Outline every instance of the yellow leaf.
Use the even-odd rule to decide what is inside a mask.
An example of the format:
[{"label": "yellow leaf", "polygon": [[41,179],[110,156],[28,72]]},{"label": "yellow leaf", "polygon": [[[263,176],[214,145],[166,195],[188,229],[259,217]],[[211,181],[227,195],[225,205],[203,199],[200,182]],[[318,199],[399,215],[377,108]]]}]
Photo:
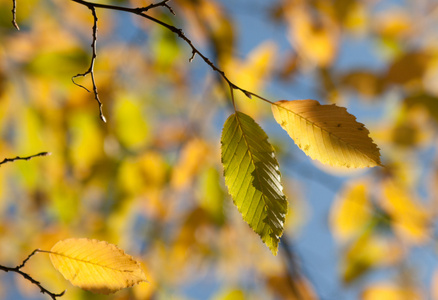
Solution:
[{"label": "yellow leaf", "polygon": [[350,239],[364,230],[371,221],[372,217],[372,206],[367,194],[368,185],[363,182],[359,182],[344,189],[334,204],[330,217],[330,224],[333,230],[334,236],[342,241]]},{"label": "yellow leaf", "polygon": [[369,132],[362,123],[357,122],[355,117],[347,112],[345,108],[334,105],[321,105],[317,100],[297,100],[291,101],[284,100],[273,103],[272,108],[273,113],[276,120],[288,133],[298,146],[301,149],[309,156],[331,166],[337,166],[351,168],[355,168],[372,167],[381,165],[379,149],[368,135]]},{"label": "yellow leaf", "polygon": [[385,237],[374,235],[372,231],[367,231],[355,241],[351,244],[346,252],[343,256],[342,266],[343,272],[343,279],[345,283],[349,283],[360,277],[371,269],[380,266],[387,266],[395,263],[399,261],[403,258],[404,254],[403,250],[398,243]]},{"label": "yellow leaf", "polygon": [[182,151],[181,157],[175,167],[172,174],[171,181],[172,186],[178,189],[181,189],[189,185],[192,181],[194,176],[198,174],[207,161],[209,152],[210,150],[206,142],[200,139],[193,139],[188,142]]},{"label": "yellow leaf", "polygon": [[401,287],[386,283],[380,283],[382,284],[377,284],[369,287],[363,292],[360,299],[365,300],[378,300],[382,299],[389,300],[418,299],[424,299],[420,291],[414,288],[409,286],[405,286]]},{"label": "yellow leaf", "polygon": [[73,238],[60,241],[54,245],[50,252],[50,258],[55,268],[68,280],[73,284],[85,290],[97,293],[108,294],[113,293],[121,289],[132,286],[141,282],[146,281],[146,277],[139,263],[116,246],[103,241],[93,240],[84,238],[74,239]]},{"label": "yellow leaf", "polygon": [[329,18],[323,18],[316,20],[312,17],[309,9],[293,6],[293,8],[288,11],[289,34],[291,43],[300,56],[308,60],[308,61],[321,67],[327,67],[331,65],[335,58],[338,52],[339,30],[338,26]]},{"label": "yellow leaf", "polygon": [[392,219],[391,223],[396,233],[405,241],[409,243],[420,244],[428,241],[431,233],[430,230],[431,216],[426,207],[424,207],[418,202],[413,199],[414,198],[405,188],[391,180],[387,180],[383,182],[383,196],[381,202],[382,207],[388,212]]}]

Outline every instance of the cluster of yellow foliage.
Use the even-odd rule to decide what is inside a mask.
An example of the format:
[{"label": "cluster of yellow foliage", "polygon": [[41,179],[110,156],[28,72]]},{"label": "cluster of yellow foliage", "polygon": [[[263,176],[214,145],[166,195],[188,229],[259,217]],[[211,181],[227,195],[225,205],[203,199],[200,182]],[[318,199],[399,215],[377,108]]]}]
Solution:
[{"label": "cluster of yellow foliage", "polygon": [[[432,250],[436,207],[436,136],[438,117],[438,54],[435,8],[412,1],[409,8],[356,0],[280,1],[258,11],[256,21],[275,24],[283,32],[281,41],[265,36],[248,54],[239,54],[239,30],[246,30],[220,1],[173,0],[174,17],[167,9],[154,9],[147,13],[170,24],[182,24],[184,31],[201,49],[211,46],[211,58],[237,86],[261,95],[267,83],[282,81],[293,88],[288,99],[301,98],[300,89],[310,75],[319,100],[337,105],[321,105],[313,100],[273,102],[271,106],[236,92],[234,101],[238,109],[264,125],[277,154],[290,213],[285,218],[283,235],[297,245],[295,252],[307,262],[325,258],[325,249],[304,250],[299,246],[324,234],[308,231],[304,238],[299,231],[314,221],[311,193],[316,181],[330,186],[319,202],[335,201],[325,213],[333,239],[339,263],[336,270],[320,269],[316,263],[303,266],[309,279],[283,262],[284,252],[275,258],[245,223],[227,194],[220,154],[221,127],[232,110],[223,82],[197,56],[189,65],[190,49],[173,33],[153,23],[117,11],[99,10],[98,51],[94,72],[108,123],[101,123],[93,95],[71,83],[71,77],[89,67],[92,18],[87,8],[71,1],[17,0],[19,31],[11,26],[11,1],[0,1],[0,157],[11,157],[50,150],[52,156],[0,165],[0,265],[14,265],[35,249],[51,249],[50,258],[57,269],[74,284],[91,291],[109,293],[142,281],[149,281],[111,295],[109,299],[315,299],[335,288],[311,280],[314,274],[339,274],[339,280],[346,283],[364,279],[354,290],[360,299],[438,299],[436,263],[436,250]],[[61,299],[101,299],[80,289],[74,289],[48,264],[48,256],[35,255],[25,268],[52,291],[69,290]],[[347,55],[345,46],[359,41],[373,50],[367,61],[379,60],[378,68],[339,67]],[[142,267],[128,255],[121,254],[122,265],[134,276],[126,278],[98,259],[107,254],[109,261],[122,252],[113,243],[143,263]],[[366,173],[344,173],[308,162],[298,148],[313,158],[334,166],[361,167],[379,166]],[[16,284],[22,297],[37,294],[36,287],[17,278]],[[342,184],[325,184],[329,175],[312,176],[322,169],[343,177]],[[384,267],[398,272],[376,283],[371,274]],[[434,264],[421,259],[412,250],[420,248],[432,251]],[[10,289],[0,281],[0,298],[10,297]],[[360,111],[378,111],[380,116],[367,119]],[[417,277],[416,267],[427,269],[428,278]],[[280,234],[274,233],[271,251],[276,252]],[[91,274],[81,278],[74,268],[84,268]],[[87,77],[75,80],[90,89]],[[77,244],[92,252],[73,251]],[[291,141],[274,121],[282,126],[298,146]],[[141,1],[131,0],[129,6],[142,6]],[[382,153],[382,166],[378,149],[369,136],[369,132]],[[353,111],[368,129],[354,119]],[[269,89],[271,100],[277,91]],[[103,277],[92,277],[95,270]]]}]

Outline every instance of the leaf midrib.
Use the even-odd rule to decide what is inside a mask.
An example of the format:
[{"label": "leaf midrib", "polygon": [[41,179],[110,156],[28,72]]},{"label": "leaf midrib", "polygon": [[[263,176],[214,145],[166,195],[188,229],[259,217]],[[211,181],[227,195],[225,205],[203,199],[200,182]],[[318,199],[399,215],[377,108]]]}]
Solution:
[{"label": "leaf midrib", "polygon": [[[243,126],[239,118],[239,112],[236,112],[236,119],[240,130],[241,130],[243,138],[248,149],[248,152],[250,156],[251,162],[254,166],[254,171],[256,174],[258,182],[261,182],[260,179],[253,156],[250,146],[247,140],[246,135],[243,129]],[[264,212],[266,215],[266,207],[267,205],[265,199],[265,190],[261,184],[260,187],[262,190],[262,196],[264,207]],[[271,232],[273,232],[272,228],[267,223],[263,222],[263,218],[260,218],[260,219],[257,225],[261,224],[259,223],[261,222],[268,227]]]},{"label": "leaf midrib", "polygon": [[76,258],[63,254],[56,252],[50,252],[50,254],[55,255],[56,255],[69,259],[81,262],[87,264],[89,264],[97,266],[104,268],[110,269],[118,272],[125,273],[134,273],[134,271],[132,270],[122,270],[114,268],[109,266],[103,265],[96,263],[88,261],[81,259]]}]

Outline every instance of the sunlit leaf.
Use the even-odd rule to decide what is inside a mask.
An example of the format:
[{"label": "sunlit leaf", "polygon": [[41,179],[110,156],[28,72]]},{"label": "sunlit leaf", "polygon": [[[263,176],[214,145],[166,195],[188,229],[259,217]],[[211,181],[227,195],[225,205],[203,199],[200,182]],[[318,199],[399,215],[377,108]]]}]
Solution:
[{"label": "sunlit leaf", "polygon": [[369,132],[362,123],[357,122],[355,117],[347,112],[345,108],[339,107],[335,105],[321,105],[315,100],[301,100],[289,101],[283,100],[273,103],[272,110],[276,121],[285,129],[301,150],[313,159],[316,159],[328,165],[355,168],[372,167],[381,165],[379,149],[368,135]]},{"label": "sunlit leaf", "polygon": [[267,135],[255,121],[247,115],[237,112],[229,117],[225,123],[221,138],[222,162],[224,166],[225,181],[234,202],[244,219],[276,256],[280,238],[282,234],[287,208],[287,201],[280,180],[280,172],[273,148],[267,139]]},{"label": "sunlit leaf", "polygon": [[113,293],[121,289],[132,286],[140,282],[147,281],[145,275],[139,263],[130,256],[124,253],[124,251],[109,243],[101,241],[82,238],[78,239],[73,238],[60,241],[54,245],[50,252],[50,258],[55,268],[68,280],[73,284],[85,290],[97,293],[108,294]]}]

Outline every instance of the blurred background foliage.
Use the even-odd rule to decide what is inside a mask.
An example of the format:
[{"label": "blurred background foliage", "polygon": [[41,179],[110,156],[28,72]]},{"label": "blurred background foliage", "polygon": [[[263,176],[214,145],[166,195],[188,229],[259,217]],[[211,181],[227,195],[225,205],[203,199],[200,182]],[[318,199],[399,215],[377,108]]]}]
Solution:
[{"label": "blurred background foliage", "polygon": [[[273,256],[241,218],[224,187],[219,145],[221,127],[231,110],[227,85],[198,58],[189,64],[191,50],[172,33],[156,24],[127,13],[97,9],[99,24],[95,76],[108,124],[101,123],[93,95],[74,85],[70,77],[87,70],[91,57],[91,28],[93,19],[87,8],[71,1],[17,0],[18,32],[11,24],[11,1],[0,0],[0,159],[51,151],[52,156],[5,164],[0,169],[0,265],[15,266],[36,248],[48,250],[59,240],[71,237],[95,238],[113,243],[143,261],[149,282],[105,297],[91,294],[72,287],[53,269],[46,255],[37,255],[26,265],[26,271],[53,292],[68,291],[61,299],[212,299],[216,300],[271,299],[438,299],[438,267],[436,237],[437,192],[438,52],[438,4],[432,0],[413,1],[373,0],[314,0],[252,1],[174,0],[169,3],[176,12],[176,16],[161,8],[150,10],[151,15],[180,28],[238,86],[273,100],[307,98],[344,106],[366,124],[381,150],[385,168],[351,172],[329,169],[309,160],[274,122],[267,104],[236,93],[238,109],[252,116],[264,127],[277,150],[290,210],[285,227],[285,240],[277,258]],[[34,286],[16,276],[1,274],[0,299],[45,299]],[[150,4],[140,0],[124,1],[108,0],[101,3],[138,7]],[[90,77],[76,80],[90,89]],[[244,23],[249,19],[259,25],[255,27]]]}]

